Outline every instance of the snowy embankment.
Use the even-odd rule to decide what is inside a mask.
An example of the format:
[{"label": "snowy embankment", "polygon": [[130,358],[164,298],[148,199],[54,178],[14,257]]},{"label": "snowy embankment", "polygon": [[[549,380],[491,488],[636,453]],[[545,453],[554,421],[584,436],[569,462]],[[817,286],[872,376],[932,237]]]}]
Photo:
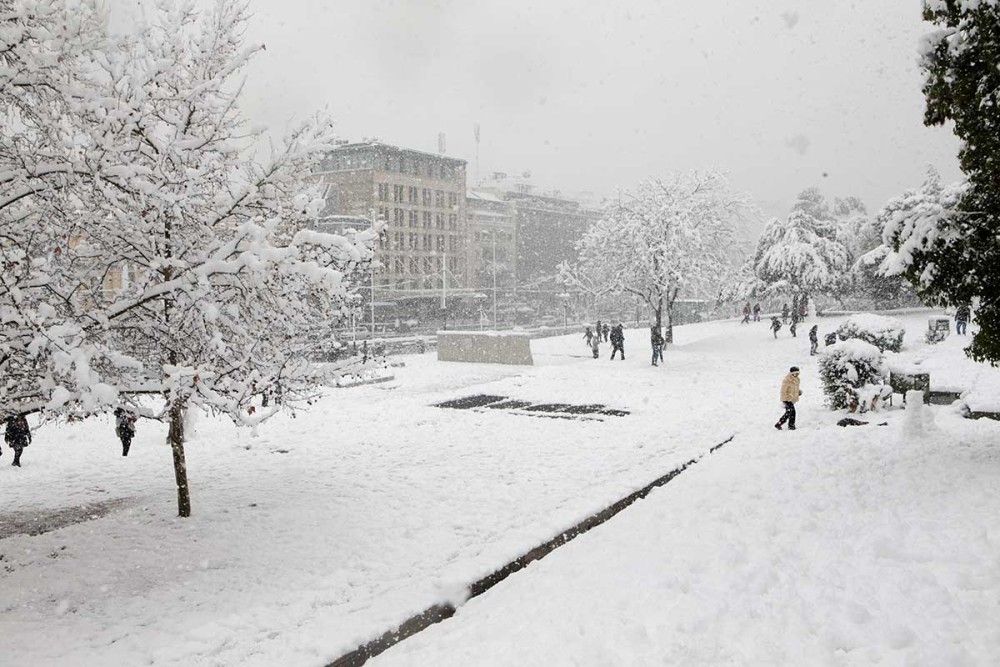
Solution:
[{"label": "snowy embankment", "polygon": [[[760,440],[778,415],[777,384],[790,364],[804,367],[803,429],[792,437],[827,439],[834,415],[823,410],[806,337],[772,339],[764,323],[747,326],[726,322],[681,327],[661,369],[649,367],[648,331],[627,331],[628,361],[593,360],[579,335],[533,341],[534,368],[437,363],[432,355],[410,356],[394,382],[331,392],[309,412],[265,423],[256,436],[208,418],[197,422],[188,452],[195,516],[176,520],[170,456],[162,428],[142,422],[129,458],[120,457],[109,422],[40,427],[19,471],[0,462],[0,537],[40,519],[55,527],[78,507],[98,518],[33,536],[17,534],[0,541],[0,623],[5,629],[5,665],[199,664],[314,665],[329,661],[434,603],[457,597],[465,585],[735,433],[739,455],[776,446],[773,460],[796,439]],[[431,403],[486,392],[535,402],[600,403],[632,412],[629,416],[590,421],[530,417],[499,410],[444,410]],[[764,467],[749,465],[750,474],[717,483],[686,511],[718,511],[733,495],[751,512],[748,484],[767,484]],[[650,497],[655,499],[725,452],[725,448]],[[584,544],[633,512],[634,508],[576,542]],[[501,585],[512,584],[551,562],[548,558]],[[676,512],[669,506],[661,531]],[[836,324],[823,319],[820,334]],[[802,508],[778,508],[787,515]]]}]

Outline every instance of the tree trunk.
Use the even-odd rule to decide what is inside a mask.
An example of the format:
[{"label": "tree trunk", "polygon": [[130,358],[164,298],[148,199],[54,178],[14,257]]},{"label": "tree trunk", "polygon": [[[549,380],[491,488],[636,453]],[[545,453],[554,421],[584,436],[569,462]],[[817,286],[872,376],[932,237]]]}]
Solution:
[{"label": "tree trunk", "polygon": [[189,517],[191,513],[191,508],[184,449],[184,404],[179,400],[175,400],[171,405],[169,414],[170,418],[168,436],[168,441],[172,450],[178,498],[178,517]]},{"label": "tree trunk", "polygon": [[673,344],[673,328],[672,303],[666,307],[667,322],[664,334],[664,340],[665,344]]}]

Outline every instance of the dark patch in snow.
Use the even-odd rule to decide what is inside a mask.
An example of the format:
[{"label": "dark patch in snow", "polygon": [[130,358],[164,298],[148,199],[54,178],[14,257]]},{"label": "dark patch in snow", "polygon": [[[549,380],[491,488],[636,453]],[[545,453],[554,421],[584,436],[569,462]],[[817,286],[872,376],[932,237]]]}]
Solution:
[{"label": "dark patch in snow", "polygon": [[474,409],[485,408],[499,410],[509,410],[513,414],[519,414],[525,416],[541,416],[568,419],[590,419],[601,421],[597,415],[620,417],[630,415],[629,411],[609,408],[602,404],[593,404],[577,405],[561,403],[534,403],[525,400],[513,399],[502,396],[480,394],[436,403],[434,407],[458,409]]},{"label": "dark patch in snow", "polygon": [[506,397],[502,396],[486,395],[480,394],[462,398],[449,400],[441,403],[435,404],[435,407],[458,409],[468,409],[485,406],[506,399]]},{"label": "dark patch in snow", "polygon": [[0,540],[17,535],[36,536],[68,526],[102,517],[128,504],[131,498],[119,498],[88,503],[74,507],[50,509],[26,510],[0,515]]}]

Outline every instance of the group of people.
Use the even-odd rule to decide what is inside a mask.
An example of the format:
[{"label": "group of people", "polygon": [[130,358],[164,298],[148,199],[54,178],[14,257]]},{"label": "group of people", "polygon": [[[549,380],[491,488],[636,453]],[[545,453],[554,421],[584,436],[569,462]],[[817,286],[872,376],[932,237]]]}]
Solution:
[{"label": "group of people", "polygon": [[[32,435],[25,414],[8,415],[5,424],[4,440],[14,454],[12,466],[21,467],[21,458],[23,451],[32,441]],[[137,419],[137,414],[129,409],[119,407],[114,410],[115,420],[115,431],[122,445],[122,456],[127,456],[135,433],[135,426]]]},{"label": "group of people", "polygon": [[[611,360],[615,359],[616,354],[620,353],[620,359],[625,360],[624,345],[625,341],[623,324],[619,323],[612,326],[598,320],[595,327],[586,326],[583,338],[586,344],[592,351],[593,358],[597,359],[600,355],[599,347],[601,342],[610,342],[612,347]],[[651,333],[650,338],[652,350],[652,365],[657,367],[659,362],[663,361],[663,353],[664,339],[659,327],[653,325],[650,329]]]}]

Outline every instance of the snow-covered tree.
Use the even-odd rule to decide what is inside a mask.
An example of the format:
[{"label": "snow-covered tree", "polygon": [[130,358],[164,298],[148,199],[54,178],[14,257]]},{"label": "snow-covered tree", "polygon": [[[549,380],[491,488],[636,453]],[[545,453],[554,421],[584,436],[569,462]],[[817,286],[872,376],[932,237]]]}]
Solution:
[{"label": "snow-covered tree", "polygon": [[980,327],[967,351],[974,359],[1000,363],[1000,238],[1000,162],[996,159],[1000,152],[1000,68],[1000,8],[995,0],[924,0],[923,17],[936,27],[924,40],[921,64],[925,76],[923,90],[926,100],[925,125],[952,123],[962,145],[958,156],[968,184],[960,188],[942,188],[936,202],[926,183],[922,194],[908,193],[902,200],[891,203],[886,238],[890,253],[886,265],[907,278],[925,299],[960,304],[979,299],[976,317]]},{"label": "snow-covered tree", "polygon": [[[262,142],[239,112],[240,73],[258,47],[244,48],[241,39],[247,18],[242,3],[221,0],[211,12],[200,14],[190,7],[164,2],[149,9],[148,23],[137,35],[106,46],[101,57],[92,61],[96,91],[88,96],[96,115],[109,114],[117,120],[114,144],[106,149],[126,162],[108,178],[95,179],[45,199],[45,215],[32,215],[23,223],[56,243],[41,261],[26,258],[32,278],[3,294],[4,306],[16,312],[34,312],[33,335],[23,348],[38,380],[21,398],[19,410],[40,407],[50,412],[93,413],[128,400],[150,416],[168,420],[181,517],[191,514],[184,450],[184,413],[195,407],[226,415],[243,424],[256,424],[280,409],[311,399],[324,378],[308,354],[329,338],[329,327],[347,310],[354,274],[371,260],[376,229],[341,237],[308,230],[322,203],[307,181],[318,157],[334,143],[329,122],[315,118],[260,155],[252,150]],[[103,135],[81,134],[86,153],[101,150]],[[254,401],[267,392],[278,399],[262,410]],[[157,407],[143,396],[162,399]]]},{"label": "snow-covered tree", "polygon": [[666,340],[672,341],[672,318],[674,303],[679,296],[715,295],[719,288],[720,276],[729,263],[729,252],[735,224],[753,211],[748,196],[731,190],[727,180],[721,173],[713,171],[693,171],[645,181],[633,191],[623,193],[606,209],[602,218],[589,229],[578,244],[580,274],[604,277],[613,291],[637,296],[651,308],[657,327],[666,325]]},{"label": "snow-covered tree", "polygon": [[805,208],[796,207],[786,219],[772,219],[765,228],[759,241],[753,262],[754,273],[760,286],[766,291],[792,293],[835,293],[842,288],[849,263],[848,253],[842,243],[835,238],[836,226],[829,220],[818,219]]}]

